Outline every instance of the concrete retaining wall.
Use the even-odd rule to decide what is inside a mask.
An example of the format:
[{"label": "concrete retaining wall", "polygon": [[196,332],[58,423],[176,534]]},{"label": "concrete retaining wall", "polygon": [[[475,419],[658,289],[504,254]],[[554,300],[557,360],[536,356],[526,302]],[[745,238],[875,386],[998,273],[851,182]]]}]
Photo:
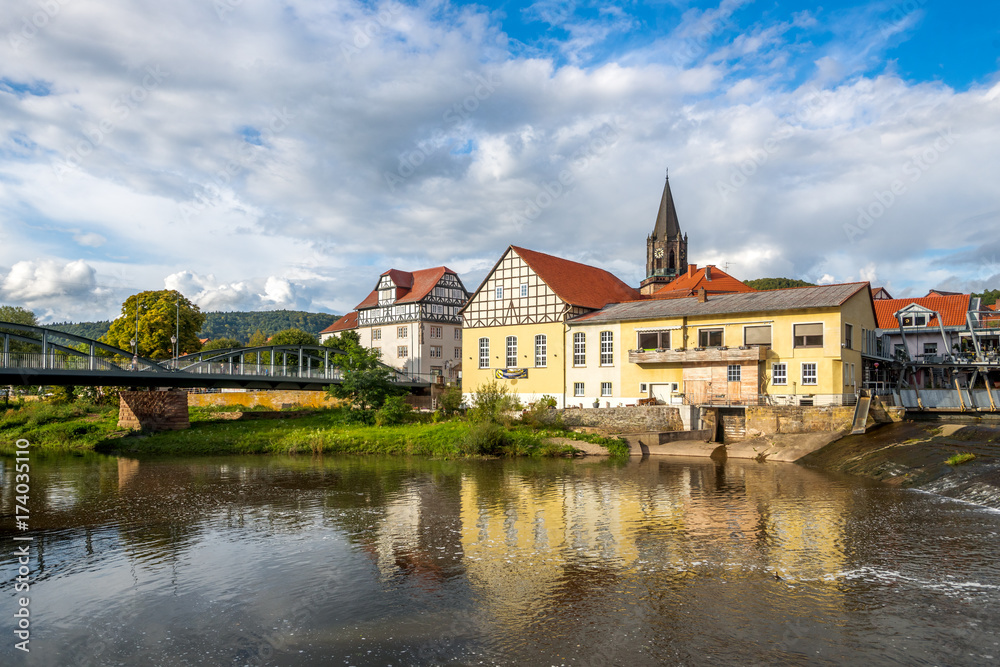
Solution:
[{"label": "concrete retaining wall", "polygon": [[120,391],[119,428],[150,430],[182,430],[190,427],[186,392],[174,390],[166,391]]},{"label": "concrete retaining wall", "polygon": [[850,428],[853,420],[854,406],[828,406],[814,407],[792,406],[747,406],[746,411],[746,420],[745,425],[746,437],[750,438],[764,435],[787,434],[794,434],[841,431]]},{"label": "concrete retaining wall", "polygon": [[590,427],[599,428],[615,433],[680,431],[684,428],[678,408],[670,406],[635,406],[637,407],[557,409],[549,410],[542,416],[542,422],[553,423],[561,416],[563,423],[570,427]]},{"label": "concrete retaining wall", "polygon": [[208,393],[187,393],[187,405],[201,407],[232,406],[252,407],[263,406],[274,410],[287,409],[292,407],[325,408],[337,407],[344,402],[339,399],[329,399],[324,391],[269,390],[262,391]]}]

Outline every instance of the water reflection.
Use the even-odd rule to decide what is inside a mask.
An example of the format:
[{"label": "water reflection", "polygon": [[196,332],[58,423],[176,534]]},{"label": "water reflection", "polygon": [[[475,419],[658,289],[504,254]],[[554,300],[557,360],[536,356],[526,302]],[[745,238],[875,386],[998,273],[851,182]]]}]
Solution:
[{"label": "water reflection", "polygon": [[[198,662],[252,664],[437,664],[442,662],[499,664],[830,663],[882,661],[977,664],[1000,652],[996,628],[1000,623],[999,513],[788,465],[651,459],[623,464],[574,460],[457,462],[400,459],[256,457],[170,461],[86,456],[33,460],[31,523],[34,544],[32,613],[40,638],[28,664],[192,664]],[[11,534],[14,497],[8,460],[2,478],[3,536]],[[17,568],[8,550],[0,559],[5,572]]]}]

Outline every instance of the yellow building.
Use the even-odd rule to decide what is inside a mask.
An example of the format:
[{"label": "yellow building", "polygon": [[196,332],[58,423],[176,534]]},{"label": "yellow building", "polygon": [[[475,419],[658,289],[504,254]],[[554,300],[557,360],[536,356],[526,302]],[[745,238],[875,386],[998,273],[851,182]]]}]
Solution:
[{"label": "yellow building", "polygon": [[685,298],[636,300],[617,304],[568,320],[565,345],[572,353],[566,359],[566,384],[572,393],[567,402],[617,406],[653,396],[667,403],[748,405],[763,402],[809,405],[841,404],[861,387],[862,356],[866,354],[877,321],[868,283],[845,284],[730,294],[705,294]]},{"label": "yellow building", "polygon": [[596,311],[611,303],[638,299],[640,294],[607,271],[523,248],[510,246],[462,310],[463,324],[463,370],[462,387],[467,399],[478,386],[493,380],[504,382],[527,403],[547,395],[555,397],[560,408],[565,404],[566,384],[566,323],[568,319]]}]

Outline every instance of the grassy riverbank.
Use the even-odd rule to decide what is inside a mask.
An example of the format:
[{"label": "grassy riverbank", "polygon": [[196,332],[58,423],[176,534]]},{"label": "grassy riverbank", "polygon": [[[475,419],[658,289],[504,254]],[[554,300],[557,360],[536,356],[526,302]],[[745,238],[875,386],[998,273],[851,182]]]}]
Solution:
[{"label": "grassy riverbank", "polygon": [[457,419],[435,423],[408,423],[392,426],[378,426],[350,423],[344,409],[320,410],[291,419],[271,420],[234,420],[215,417],[208,409],[191,409],[191,429],[148,434],[124,432],[117,428],[117,408],[83,403],[64,404],[34,403],[6,410],[0,419],[0,453],[13,454],[16,439],[23,438],[32,443],[32,449],[39,452],[94,451],[109,453],[172,455],[291,453],[330,453],[420,455],[451,458],[466,456],[562,456],[575,454],[575,447],[564,442],[566,438],[600,444],[612,454],[627,454],[627,445],[618,440],[560,430],[545,430],[515,423],[508,426]]}]

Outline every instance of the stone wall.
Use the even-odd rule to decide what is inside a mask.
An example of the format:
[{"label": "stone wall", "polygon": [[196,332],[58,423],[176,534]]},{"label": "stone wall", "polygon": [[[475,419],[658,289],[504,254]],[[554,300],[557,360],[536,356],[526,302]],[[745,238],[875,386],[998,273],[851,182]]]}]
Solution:
[{"label": "stone wall", "polygon": [[337,407],[344,402],[339,399],[329,399],[324,391],[268,390],[260,391],[205,393],[187,393],[187,405],[201,407],[233,406],[252,407],[262,406],[276,410],[287,409],[292,407],[325,408]]},{"label": "stone wall", "polygon": [[190,425],[186,392],[175,390],[165,391],[120,391],[120,405],[118,427],[139,430],[175,430],[188,429]]},{"label": "stone wall", "polygon": [[663,431],[679,431],[684,429],[678,408],[670,406],[635,406],[637,407],[554,409],[548,410],[542,418],[547,423],[555,422],[560,415],[564,424],[569,427],[592,427],[616,433]]},{"label": "stone wall", "polygon": [[748,438],[764,435],[785,434],[793,434],[840,431],[851,427],[855,408],[851,406],[747,406],[746,411],[745,431]]}]

